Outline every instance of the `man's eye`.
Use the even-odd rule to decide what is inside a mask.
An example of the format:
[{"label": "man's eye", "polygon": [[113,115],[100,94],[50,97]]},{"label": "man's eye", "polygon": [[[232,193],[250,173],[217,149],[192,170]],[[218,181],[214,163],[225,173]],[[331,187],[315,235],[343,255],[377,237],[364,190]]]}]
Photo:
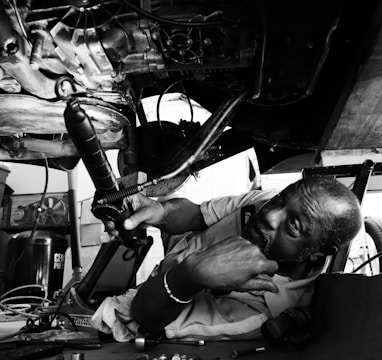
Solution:
[{"label": "man's eye", "polygon": [[289,218],[288,221],[288,226],[291,231],[295,234],[300,232],[300,226],[299,221],[295,218]]}]

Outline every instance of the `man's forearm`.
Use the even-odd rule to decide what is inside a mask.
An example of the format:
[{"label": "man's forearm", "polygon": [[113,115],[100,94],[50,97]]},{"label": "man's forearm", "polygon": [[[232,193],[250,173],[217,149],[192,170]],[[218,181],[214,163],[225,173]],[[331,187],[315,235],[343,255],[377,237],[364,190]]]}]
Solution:
[{"label": "man's forearm", "polygon": [[166,325],[175,319],[186,305],[188,300],[192,299],[194,295],[204,288],[193,282],[189,276],[186,263],[185,262],[178,265],[166,274],[166,280],[164,279],[165,273],[149,279],[141,285],[132,303],[132,310],[133,318],[147,331],[154,334],[161,333]]},{"label": "man's forearm", "polygon": [[190,231],[201,231],[207,228],[199,205],[195,204],[187,199],[179,198],[177,199],[172,199],[161,203],[164,210],[164,214],[160,222],[156,226],[162,230],[169,234],[181,234]]}]

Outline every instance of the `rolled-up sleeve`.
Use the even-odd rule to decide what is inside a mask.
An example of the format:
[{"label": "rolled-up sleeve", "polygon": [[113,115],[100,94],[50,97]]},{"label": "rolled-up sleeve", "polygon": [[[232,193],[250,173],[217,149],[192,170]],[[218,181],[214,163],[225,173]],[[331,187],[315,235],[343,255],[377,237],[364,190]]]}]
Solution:
[{"label": "rolled-up sleeve", "polygon": [[232,213],[238,209],[243,207],[247,205],[256,205],[256,207],[261,208],[262,205],[278,193],[271,191],[264,191],[254,190],[247,193],[240,195],[228,197],[222,197],[203,202],[200,206],[201,211],[205,222],[207,226],[213,225],[226,216]]}]

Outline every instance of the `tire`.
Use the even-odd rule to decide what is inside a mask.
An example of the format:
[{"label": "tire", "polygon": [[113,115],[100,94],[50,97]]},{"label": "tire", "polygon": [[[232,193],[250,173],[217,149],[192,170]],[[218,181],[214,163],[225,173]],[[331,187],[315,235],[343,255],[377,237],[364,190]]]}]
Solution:
[{"label": "tire", "polygon": [[[382,251],[382,218],[374,217],[365,217],[364,221],[366,234],[367,232],[370,236],[373,240],[376,248],[377,253],[378,252]],[[380,269],[382,269],[382,257],[379,258]]]}]

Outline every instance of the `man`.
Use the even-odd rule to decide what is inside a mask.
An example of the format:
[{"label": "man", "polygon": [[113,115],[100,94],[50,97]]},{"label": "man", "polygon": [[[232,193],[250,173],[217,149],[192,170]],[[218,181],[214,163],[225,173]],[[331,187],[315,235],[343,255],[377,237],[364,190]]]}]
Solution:
[{"label": "man", "polygon": [[[124,228],[129,229],[144,225],[152,225],[171,235],[165,245],[167,252],[157,274],[141,285],[128,300],[126,323],[133,319],[143,330],[158,335],[164,333],[168,338],[197,337],[208,339],[233,339],[259,337],[261,325],[269,318],[276,316],[289,307],[308,305],[312,294],[312,283],[322,270],[326,257],[333,254],[344,244],[350,241],[360,229],[362,220],[359,203],[353,193],[335,179],[322,177],[309,177],[292,184],[277,195],[269,192],[253,191],[241,196],[216,199],[197,205],[185,199],[174,199],[161,203],[138,194],[130,199],[134,213],[124,221]],[[110,234],[118,235],[112,222],[105,225]],[[94,315],[96,328],[102,315],[101,310]]]}]

